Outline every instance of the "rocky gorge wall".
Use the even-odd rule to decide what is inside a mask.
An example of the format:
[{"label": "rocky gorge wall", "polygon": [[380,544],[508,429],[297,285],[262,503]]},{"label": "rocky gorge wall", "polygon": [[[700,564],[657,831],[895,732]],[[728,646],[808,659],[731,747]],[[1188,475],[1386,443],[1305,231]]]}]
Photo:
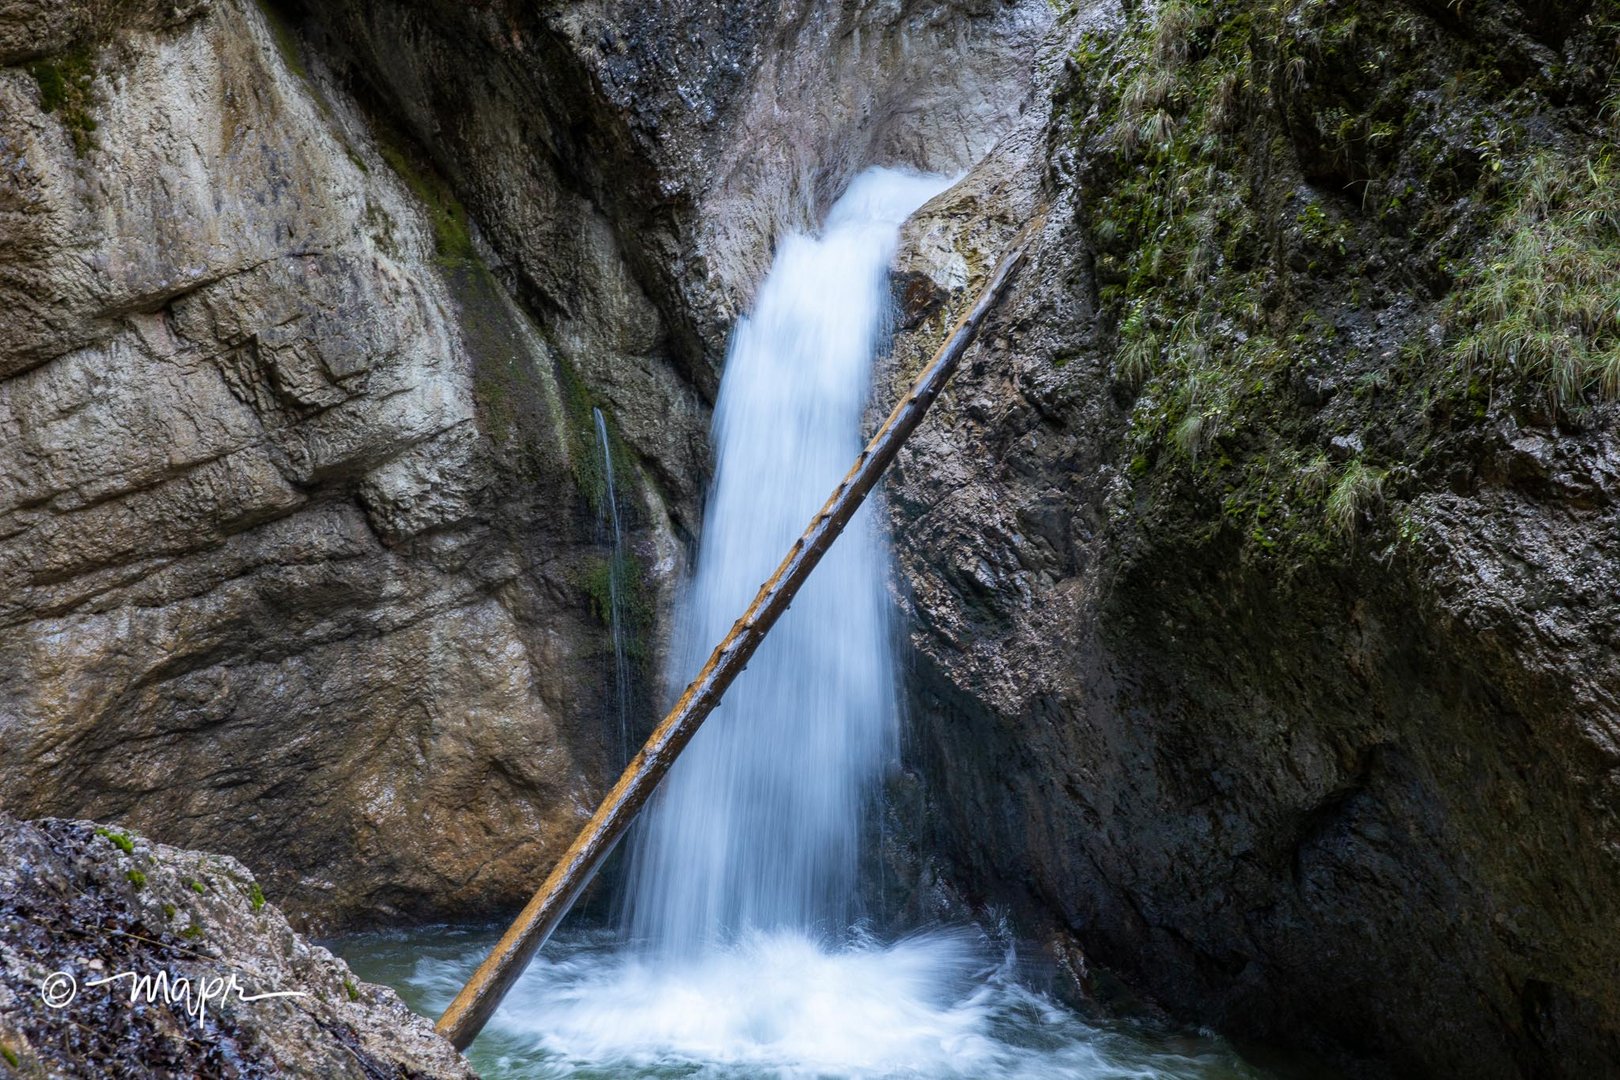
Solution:
[{"label": "rocky gorge wall", "polygon": [[1031,92],[1024,52],[1052,18],[1045,5],[615,5],[285,4],[194,2],[0,4],[0,301],[0,727],[11,751],[0,777],[0,808],[18,817],[89,817],[248,859],[297,923],[324,928],[494,912],[523,899],[620,767],[606,601],[605,483],[591,409],[606,414],[629,546],[635,727],[648,725],[659,698],[660,633],[706,486],[708,415],[729,324],[765,265],[776,232],[804,222],[873,159],[963,169]]},{"label": "rocky gorge wall", "polygon": [[497,912],[523,897],[617,770],[593,405],[608,415],[635,555],[639,706],[656,702],[660,623],[703,508],[707,423],[726,340],[783,229],[805,224],[867,163],[972,171],[907,227],[891,390],[924,358],[1013,235],[1044,213],[1034,258],[888,483],[909,641],[909,856],[970,903],[1057,943],[1072,970],[1106,967],[1179,1018],[1331,1055],[1368,1075],[1593,1076],[1620,1057],[1617,824],[1614,352],[1613,22],[1598,4],[1252,3],[453,4],[436,2],[38,4],[0,5],[0,735],[0,809],[19,817],[90,817],[247,860],[297,925],[333,926]]},{"label": "rocky gorge wall", "polygon": [[1027,123],[910,227],[896,290],[914,327],[897,342],[893,381],[906,377],[1026,218],[1047,214],[1031,264],[896,469],[889,491],[910,622],[913,770],[933,828],[918,849],[948,853],[933,873],[967,887],[969,903],[1014,912],[1028,932],[1052,934],[1072,970],[1102,964],[1174,1012],[1232,1033],[1325,1052],[1359,1075],[1590,1077],[1619,1061],[1620,713],[1616,708],[1615,307],[1620,231],[1613,186],[1615,25],[1597,5],[1167,3],[1086,8],[1045,120]]},{"label": "rocky gorge wall", "polygon": [[0,384],[3,618],[0,727],[10,748],[0,804],[16,816],[81,815],[145,828],[173,842],[250,856],[274,894],[305,918],[335,923],[497,904],[571,835],[583,798],[605,773],[601,636],[582,584],[598,558],[588,497],[594,449],[578,435],[589,408],[535,325],[482,266],[465,212],[301,53],[285,27],[252,3],[78,9],[60,38],[28,38],[32,5],[4,10],[13,39],[0,80],[0,136],[9,164],[4,195],[4,382]]}]

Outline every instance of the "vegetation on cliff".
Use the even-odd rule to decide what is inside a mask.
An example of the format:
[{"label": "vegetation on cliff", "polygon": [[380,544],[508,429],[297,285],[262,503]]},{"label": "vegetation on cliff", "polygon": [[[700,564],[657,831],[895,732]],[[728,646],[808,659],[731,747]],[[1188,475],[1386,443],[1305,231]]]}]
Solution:
[{"label": "vegetation on cliff", "polygon": [[93,50],[86,45],[60,55],[43,59],[29,66],[28,70],[38,87],[41,108],[47,113],[57,116],[71,139],[76,154],[82,157],[89,152],[97,125],[92,113],[95,68]]},{"label": "vegetation on cliff", "polygon": [[1130,12],[1125,34],[1088,33],[1072,58],[1077,75],[1053,138],[1074,148],[1086,190],[1082,226],[1096,253],[1098,297],[1115,343],[1115,373],[1129,401],[1137,482],[1177,490],[1197,501],[1218,493],[1225,518],[1245,528],[1248,552],[1326,553],[1370,518],[1388,488],[1398,497],[1435,443],[1501,409],[1577,419],[1582,409],[1620,393],[1620,198],[1615,187],[1613,73],[1619,28],[1594,5],[1560,5],[1527,24],[1509,5],[1438,6],[1398,2],[1168,0]]},{"label": "vegetation on cliff", "polygon": [[[1077,946],[1177,1015],[1231,1032],[1318,1049],[1368,1075],[1591,1076],[1616,1061],[1615,939],[1616,529],[1614,110],[1617,33],[1612,4],[1165,0],[1070,8],[1076,31],[1040,161],[1040,197],[1052,207],[1029,289],[1014,298],[1000,350],[965,369],[927,455],[898,480],[892,506],[913,611],[915,757],[932,790],[941,841],[970,889]],[[971,245],[1014,184],[994,161],[915,227],[919,266],[941,264],[939,234]]]}]

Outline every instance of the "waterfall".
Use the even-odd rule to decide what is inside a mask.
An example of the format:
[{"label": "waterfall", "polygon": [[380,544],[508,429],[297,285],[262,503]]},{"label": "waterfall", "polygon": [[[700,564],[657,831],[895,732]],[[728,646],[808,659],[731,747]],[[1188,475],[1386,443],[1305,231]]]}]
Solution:
[{"label": "waterfall", "polygon": [[625,618],[623,598],[623,576],[626,564],[616,494],[612,453],[604,415],[599,407],[593,407],[594,421],[602,456],[604,476],[604,502],[602,517],[610,530],[611,554],[607,575],[609,605],[608,618],[614,655],[614,674],[621,763],[629,758],[630,671],[627,657]]},{"label": "waterfall", "polygon": [[[665,780],[636,837],[631,868],[627,926],[633,938],[666,952],[686,953],[757,930],[793,927],[836,936],[850,925],[863,810],[896,749],[895,674],[885,592],[886,543],[868,507],[851,523]],[[714,416],[715,472],[694,576],[677,623],[679,685],[685,685],[771,572],[860,452],[872,360],[889,315],[887,274],[902,221],[949,180],[889,170],[871,170],[859,177],[831,211],[821,235],[786,237],[748,315],[735,329]]]},{"label": "waterfall", "polygon": [[[970,928],[929,928],[886,942],[857,927],[853,905],[863,818],[897,744],[895,666],[883,592],[888,548],[876,514],[863,513],[846,529],[667,777],[635,836],[622,921],[618,929],[565,926],[516,985],[472,1051],[484,1075],[516,1077],[687,1077],[722,1080],[798,1077],[881,1080],[923,1077],[1022,1080],[1236,1080],[1255,1077],[1216,1043],[1179,1036],[1160,1045],[1089,1025],[1019,982],[1015,954]],[[857,178],[817,235],[785,238],[750,315],[737,325],[716,408],[714,430],[717,464],[694,574],[679,613],[673,676],[684,683],[739,614],[858,454],[871,367],[887,321],[886,276],[901,221],[947,181],[875,169]],[[443,1008],[493,942],[452,934],[416,958],[410,981],[431,1014]]]}]

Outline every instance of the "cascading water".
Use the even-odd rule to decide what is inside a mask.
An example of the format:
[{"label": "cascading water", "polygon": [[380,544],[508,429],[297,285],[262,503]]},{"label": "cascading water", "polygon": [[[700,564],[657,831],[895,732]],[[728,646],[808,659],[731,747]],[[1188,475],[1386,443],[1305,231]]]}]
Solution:
[{"label": "cascading water", "polygon": [[[967,930],[932,930],[885,945],[851,925],[863,812],[896,747],[895,675],[884,593],[886,542],[865,511],[846,530],[665,780],[636,835],[621,933],[569,931],[555,938],[515,987],[471,1053],[484,1076],[877,1077],[1208,1078],[1257,1076],[1212,1040],[1179,1038],[1154,1042],[1091,1026],[1018,984],[1012,959]],[[886,274],[902,220],[950,181],[877,168],[859,176],[831,211],[822,235],[787,237],[749,315],[736,329],[715,413],[717,464],[696,571],[677,626],[676,676],[687,679],[740,613],[858,454],[872,361],[887,314]],[[391,944],[345,950],[358,971],[394,984],[427,1011],[442,1009],[482,955],[490,938],[453,933],[412,938],[409,972],[390,968]]]},{"label": "cascading water", "polygon": [[603,518],[610,531],[611,557],[607,568],[608,618],[614,655],[614,679],[621,760],[629,759],[630,671],[625,637],[626,631],[622,590],[625,556],[616,494],[612,451],[604,415],[599,407],[592,408],[603,463],[604,477],[604,497]]},{"label": "cascading water", "polygon": [[[665,780],[638,834],[632,863],[628,927],[634,939],[668,953],[689,954],[747,932],[790,927],[829,936],[850,926],[863,809],[896,748],[895,677],[884,589],[886,548],[867,508],[850,524]],[[848,469],[860,450],[872,359],[887,315],[887,270],[903,219],[949,183],[943,178],[876,169],[861,176],[832,210],[821,236],[788,236],[750,314],[736,328],[715,413],[716,470],[694,577],[677,631],[681,683],[694,674]]]}]

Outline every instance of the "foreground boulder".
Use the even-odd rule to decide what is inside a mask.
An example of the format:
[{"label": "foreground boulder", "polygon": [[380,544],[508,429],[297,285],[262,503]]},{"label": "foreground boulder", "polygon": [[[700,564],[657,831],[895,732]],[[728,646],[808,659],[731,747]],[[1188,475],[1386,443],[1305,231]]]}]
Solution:
[{"label": "foreground boulder", "polygon": [[[226,856],[182,850],[87,822],[50,819],[26,823],[0,815],[0,1060],[0,1073],[28,1076],[164,1076],[473,1077],[465,1060],[389,989],[359,981],[344,962],[295,933],[241,862]],[[276,992],[302,995],[247,1000]],[[135,978],[151,979],[132,995]]]}]

